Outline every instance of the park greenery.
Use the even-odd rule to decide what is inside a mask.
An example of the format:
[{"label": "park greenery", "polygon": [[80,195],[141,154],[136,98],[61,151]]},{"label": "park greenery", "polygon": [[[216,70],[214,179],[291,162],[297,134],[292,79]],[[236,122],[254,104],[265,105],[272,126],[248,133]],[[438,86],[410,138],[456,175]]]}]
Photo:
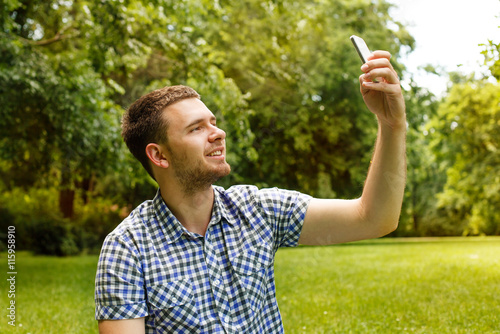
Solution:
[{"label": "park greenery", "polygon": [[402,24],[390,17],[390,4],[382,0],[237,1],[105,0],[4,0],[0,6],[0,221],[3,230],[15,224],[20,246],[39,253],[65,255],[98,250],[104,237],[135,205],[154,196],[156,186],[128,152],[120,137],[120,118],[126,108],[142,94],[167,85],[186,84],[198,91],[227,134],[228,158],[233,170],[230,176],[220,181],[221,186],[245,183],[294,189],[319,197],[353,198],[360,195],[371,157],[377,128],[374,116],[366,110],[359,93],[360,62],[348,39],[353,33],[362,36],[372,48],[389,50],[393,56],[392,62],[400,77],[411,84],[404,86],[407,107],[408,175],[400,226],[392,235],[401,236],[500,235],[500,85],[500,41],[484,41],[484,60],[492,75],[480,76],[470,73],[439,73],[450,77],[449,89],[444,97],[435,96],[412,79],[399,59],[414,48],[414,40]]}]

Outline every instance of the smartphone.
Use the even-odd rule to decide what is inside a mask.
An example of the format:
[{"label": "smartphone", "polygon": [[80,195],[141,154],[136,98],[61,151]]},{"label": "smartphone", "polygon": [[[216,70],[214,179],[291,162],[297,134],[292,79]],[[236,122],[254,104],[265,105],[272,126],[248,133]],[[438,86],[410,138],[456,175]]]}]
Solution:
[{"label": "smartphone", "polygon": [[[371,52],[367,46],[366,42],[361,38],[357,36],[353,35],[350,38],[363,64],[367,62],[368,57],[371,53]],[[373,79],[372,82],[376,83],[380,82],[376,79]]]},{"label": "smartphone", "polygon": [[363,64],[367,62],[368,57],[371,53],[365,41],[361,38],[357,36],[353,35],[350,38]]}]

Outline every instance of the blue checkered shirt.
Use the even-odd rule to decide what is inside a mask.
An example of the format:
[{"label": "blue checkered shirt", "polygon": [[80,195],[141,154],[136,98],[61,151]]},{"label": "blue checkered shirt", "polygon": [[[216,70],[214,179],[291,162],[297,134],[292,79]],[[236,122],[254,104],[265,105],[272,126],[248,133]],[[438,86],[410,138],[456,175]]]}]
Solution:
[{"label": "blue checkered shirt", "polygon": [[204,237],[186,230],[170,211],[158,192],[154,199],[138,206],[106,239],[102,248],[97,270],[95,295],[96,307],[96,319],[125,319],[145,317],[146,333],[283,333],[283,326],[276,299],[273,264],[275,253],[280,246],[292,247],[297,245],[307,207],[311,197],[297,192],[274,188],[260,190],[253,186],[234,186],[226,190],[214,185],[215,200],[211,219]]}]

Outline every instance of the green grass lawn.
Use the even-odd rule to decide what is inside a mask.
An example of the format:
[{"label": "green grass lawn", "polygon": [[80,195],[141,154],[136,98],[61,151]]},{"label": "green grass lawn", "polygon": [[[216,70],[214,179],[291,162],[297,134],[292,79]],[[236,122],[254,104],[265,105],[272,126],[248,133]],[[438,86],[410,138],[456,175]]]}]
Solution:
[{"label": "green grass lawn", "polygon": [[[61,258],[29,255],[23,251],[16,255],[17,274],[16,279],[16,328],[8,325],[7,311],[5,306],[9,301],[6,286],[7,281],[2,279],[0,285],[2,310],[0,328],[0,333],[19,333],[44,334],[97,333],[97,323],[94,319],[94,307],[93,296],[96,267],[98,256],[84,256]],[[4,268],[7,267],[5,254],[2,254]]]},{"label": "green grass lawn", "polygon": [[[287,333],[500,333],[500,238],[476,238],[466,239],[457,238],[453,239],[384,239],[338,246],[322,247],[303,247],[279,250],[276,260],[276,272],[277,296]],[[87,256],[60,258],[34,256],[20,251],[17,255],[16,307],[16,328],[9,327],[6,307],[8,300],[6,279],[0,281],[2,320],[0,324],[0,333],[97,333],[97,325],[94,316],[93,293],[97,256]],[[6,256],[2,254],[3,264],[6,269]]]},{"label": "green grass lawn", "polygon": [[388,239],[331,247],[286,249],[278,251],[276,263],[277,296],[287,333],[500,333],[500,238],[477,238],[469,239],[453,238],[455,239],[397,240]]}]

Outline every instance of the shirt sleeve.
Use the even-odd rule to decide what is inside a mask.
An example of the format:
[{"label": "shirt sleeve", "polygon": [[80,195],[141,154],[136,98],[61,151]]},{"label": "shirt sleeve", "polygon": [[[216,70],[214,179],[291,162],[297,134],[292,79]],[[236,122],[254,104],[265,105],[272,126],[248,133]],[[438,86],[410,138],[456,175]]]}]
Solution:
[{"label": "shirt sleeve", "polygon": [[294,247],[298,245],[298,241],[301,233],[306,212],[309,204],[312,197],[308,195],[295,191],[286,190],[274,188],[259,190],[257,197],[264,214],[267,222],[272,224],[275,240],[275,248],[284,247]]},{"label": "shirt sleeve", "polygon": [[146,301],[144,289],[142,270],[139,259],[139,254],[132,241],[125,235],[110,234],[104,242],[99,259],[95,283],[95,302],[96,304],[95,315],[96,320],[114,319],[112,320],[140,318],[148,315],[148,311]]}]

